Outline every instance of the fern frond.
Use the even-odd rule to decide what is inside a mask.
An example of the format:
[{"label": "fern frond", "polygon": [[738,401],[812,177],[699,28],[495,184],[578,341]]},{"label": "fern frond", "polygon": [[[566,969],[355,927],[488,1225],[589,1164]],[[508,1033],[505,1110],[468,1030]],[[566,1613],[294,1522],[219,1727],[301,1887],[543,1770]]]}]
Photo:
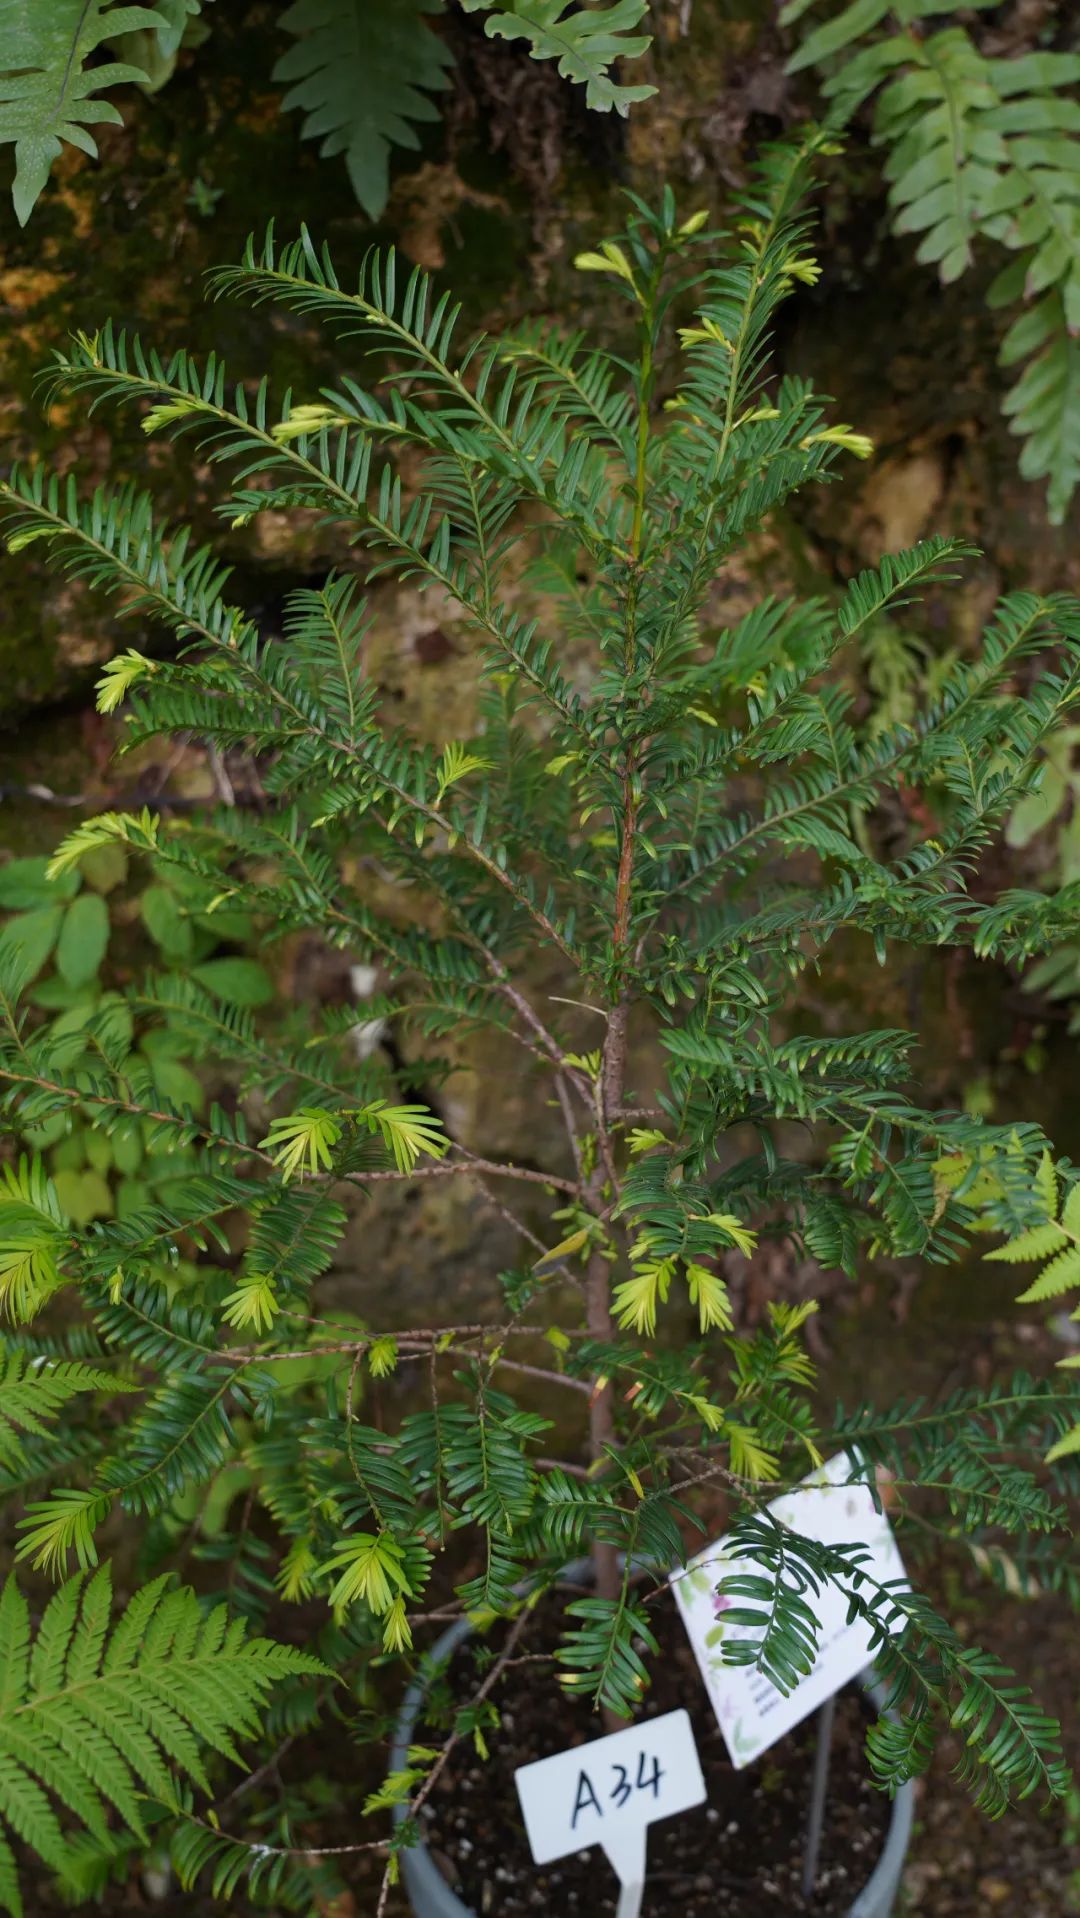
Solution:
[{"label": "fern frond", "polygon": [[427,16],[440,12],[441,0],[294,0],[281,17],[280,25],[298,40],[278,61],[272,77],[288,85],[282,109],[304,111],[303,138],[321,140],[320,152],[325,158],[343,154],[349,178],[358,201],[373,220],[382,215],[389,189],[389,154],[392,146],[414,148],[420,145],[413,125],[435,121],[439,114],[430,96],[447,87],[450,53],[427,23]]},{"label": "fern frond", "polygon": [[[861,103],[876,93],[874,140],[888,149],[885,168],[895,231],[921,235],[916,258],[936,266],[943,281],[950,282],[971,265],[977,247],[993,242],[1019,255],[995,280],[989,294],[991,306],[1025,304],[1005,338],[1000,362],[1007,367],[1032,358],[1004,405],[1013,432],[1024,440],[1020,465],[1024,478],[1045,479],[1051,521],[1060,524],[1080,473],[1079,382],[1074,338],[1080,319],[1080,117],[1070,92],[1080,80],[1080,58],[1074,53],[1037,52],[998,60],[983,53],[964,25],[926,33],[922,25],[941,16],[939,0],[912,0],[895,32],[895,11],[876,0],[859,0],[811,31],[789,64],[791,72],[816,64],[827,69],[823,89],[838,121],[848,121]],[[783,15],[793,22],[807,10],[796,0]]]},{"label": "fern frond", "polygon": [[[165,1577],[133,1594],[122,1621],[109,1631],[111,1581],[106,1567],[89,1580],[71,1579],[50,1600],[34,1636],[27,1605],[13,1578],[7,1581],[0,1602],[0,1821],[55,1868],[62,1868],[65,1843],[55,1806],[104,1839],[107,1807],[114,1806],[131,1830],[146,1839],[144,1796],[174,1806],[178,1795],[173,1773],[185,1775],[202,1790],[210,1788],[203,1754],[215,1752],[238,1761],[237,1740],[254,1736],[272,1684],[290,1674],[321,1675],[325,1669],[316,1658],[261,1638],[247,1639],[242,1620],[229,1621],[223,1605],[205,1614],[191,1590],[171,1590]],[[21,1911],[12,1881],[0,1882],[10,1913]]]},{"label": "fern frond", "polygon": [[500,0],[462,0],[467,11],[486,11],[489,15],[485,29],[489,35],[527,40],[533,59],[556,59],[560,75],[586,86],[586,103],[591,109],[627,114],[630,106],[656,93],[654,85],[622,85],[610,77],[615,60],[637,58],[651,46],[651,36],[633,34],[648,11],[647,0],[617,0],[609,6],[577,6],[573,0],[516,0],[514,7],[504,10]]},{"label": "fern frond", "polygon": [[169,26],[160,8],[116,3],[112,0],[50,0],[49,7],[7,8],[0,32],[0,143],[15,142],[16,169],[13,197],[19,223],[25,225],[65,141],[95,158],[98,149],[89,128],[96,124],[121,124],[121,114],[110,101],[97,97],[106,88],[147,79],[144,69],[121,60],[94,61],[93,56],[115,36]]},{"label": "fern frond", "polygon": [[[1019,467],[1025,478],[1046,480],[1048,513],[1052,524],[1061,525],[1080,476],[1080,346],[1067,321],[1060,291],[1054,287],[1012,322],[1001,346],[1001,364],[1008,369],[1027,361],[1002,404],[1012,430],[1023,442]],[[1014,298],[1019,277],[1009,269],[990,289],[991,305],[1002,305]]]}]

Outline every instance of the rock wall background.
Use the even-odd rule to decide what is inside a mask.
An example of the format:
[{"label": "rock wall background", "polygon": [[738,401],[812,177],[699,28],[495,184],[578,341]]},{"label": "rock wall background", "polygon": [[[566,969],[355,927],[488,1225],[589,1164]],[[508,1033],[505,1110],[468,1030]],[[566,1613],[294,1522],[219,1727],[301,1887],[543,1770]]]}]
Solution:
[{"label": "rock wall background", "polygon": [[[685,0],[657,5],[652,69],[660,93],[625,121],[586,112],[579,91],[461,14],[446,21],[458,59],[444,122],[427,133],[421,154],[399,158],[388,214],[375,232],[352,200],[343,168],[298,139],[296,117],[282,118],[268,76],[280,47],[273,8],[252,2],[216,9],[212,36],[155,96],[125,95],[126,127],[101,129],[99,164],[68,150],[25,232],[4,197],[0,204],[0,419],[8,456],[45,455],[93,483],[110,469],[152,481],[162,507],[212,530],[209,478],[168,442],[146,444],[133,420],[86,416],[62,401],[43,413],[34,378],[71,329],[113,319],[140,329],[160,347],[218,348],[238,374],[269,371],[275,386],[311,391],[335,372],[335,353],[299,320],[204,302],[201,283],[209,266],[237,257],[246,235],[273,214],[282,235],[307,222],[347,271],[370,242],[394,240],[407,256],[446,274],[476,325],[543,313],[605,320],[603,285],[572,273],[573,254],[619,219],[620,187],[651,193],[667,178],[684,204],[720,210],[757,144],[796,124],[816,107],[813,81],[785,77],[785,50],[768,0]],[[965,531],[993,557],[969,577],[947,618],[968,631],[1000,584],[1067,585],[1077,578],[1071,530],[1047,527],[1039,490],[1018,480],[994,359],[998,321],[987,312],[977,271],[945,293],[885,224],[878,160],[858,134],[823,182],[820,285],[791,304],[781,345],[783,363],[813,377],[878,444],[877,458],[830,492],[798,503],[780,570],[837,577],[930,528]],[[0,562],[0,727],[41,706],[80,698],[95,664],[118,644],[114,620],[28,554]],[[264,518],[245,534],[214,533],[237,569],[237,590],[270,618],[284,588],[324,563],[316,534]]]}]

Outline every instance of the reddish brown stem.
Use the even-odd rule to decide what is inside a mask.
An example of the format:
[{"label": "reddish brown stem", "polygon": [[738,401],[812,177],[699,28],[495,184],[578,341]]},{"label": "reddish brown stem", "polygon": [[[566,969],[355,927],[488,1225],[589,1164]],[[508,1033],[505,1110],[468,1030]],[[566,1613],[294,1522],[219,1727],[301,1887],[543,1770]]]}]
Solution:
[{"label": "reddish brown stem", "polygon": [[[632,884],[638,801],[635,795],[635,765],[632,751],[628,756],[624,781],[622,829],[612,939],[616,1002],[609,1015],[601,1070],[598,1119],[598,1164],[588,1194],[596,1212],[604,1208],[603,1185],[612,1163],[610,1125],[624,1103],[630,997],[624,970],[630,939]],[[609,1261],[600,1250],[591,1256],[587,1271],[586,1301],[588,1331],[598,1341],[608,1345],[614,1338]],[[594,1381],[590,1405],[590,1439],[593,1461],[602,1459],[615,1442],[614,1399],[611,1381],[599,1376]],[[596,1595],[613,1602],[620,1596],[622,1578],[615,1547],[594,1539],[591,1550]],[[618,1730],[621,1720],[605,1707],[602,1714],[607,1731]]]},{"label": "reddish brown stem", "polygon": [[[588,1329],[591,1336],[601,1342],[610,1343],[614,1334],[610,1297],[610,1279],[608,1263],[602,1254],[594,1253],[588,1267],[586,1299]],[[590,1400],[590,1450],[594,1462],[599,1462],[615,1439],[613,1391],[610,1381],[598,1376],[593,1383]],[[594,1546],[594,1554],[607,1554],[602,1574],[600,1558],[596,1557],[597,1591],[600,1596],[611,1597],[618,1593],[619,1579],[612,1548]]]},{"label": "reddish brown stem", "polygon": [[[588,1267],[586,1300],[588,1329],[593,1337],[606,1343],[612,1339],[614,1330],[610,1302],[611,1289],[608,1263],[602,1254],[594,1253]],[[598,1376],[594,1381],[590,1403],[590,1450],[594,1461],[602,1459],[615,1441],[613,1394],[611,1382]],[[621,1575],[616,1547],[593,1538],[591,1548],[594,1588],[597,1596],[613,1602],[617,1600],[621,1589]],[[606,1707],[601,1707],[601,1715],[606,1733],[620,1730],[622,1723],[618,1715]]]}]

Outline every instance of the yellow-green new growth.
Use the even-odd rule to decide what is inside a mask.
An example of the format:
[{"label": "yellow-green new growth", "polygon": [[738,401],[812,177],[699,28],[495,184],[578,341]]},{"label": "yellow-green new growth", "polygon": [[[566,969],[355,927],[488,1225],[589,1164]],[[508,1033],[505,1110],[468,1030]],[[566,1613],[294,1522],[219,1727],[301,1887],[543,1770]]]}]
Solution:
[{"label": "yellow-green new growth", "polygon": [[105,812],[81,824],[67,835],[50,861],[47,869],[49,878],[56,878],[76,868],[85,854],[100,847],[118,843],[126,845],[139,852],[153,852],[158,848],[160,821],[146,807],[137,815],[113,812]]},{"label": "yellow-green new growth", "polygon": [[418,1105],[393,1106],[382,1100],[376,1100],[359,1109],[355,1115],[358,1124],[365,1126],[369,1132],[380,1132],[387,1149],[392,1153],[397,1170],[404,1174],[412,1171],[422,1155],[441,1160],[449,1149],[450,1143],[438,1119],[425,1107]]},{"label": "yellow-green new growth", "polygon": [[601,245],[601,251],[585,251],[575,256],[574,265],[579,271],[613,273],[622,279],[637,293],[633,270],[622,248],[615,241],[605,240]]},{"label": "yellow-green new growth", "polygon": [[199,399],[177,396],[167,401],[163,401],[150,407],[143,416],[141,423],[142,431],[149,436],[182,419],[198,413],[202,409]]},{"label": "yellow-green new growth", "polygon": [[66,1244],[65,1220],[54,1185],[37,1155],[0,1168],[0,1311],[15,1323],[27,1323],[35,1316],[48,1297],[64,1283],[61,1260]]},{"label": "yellow-green new growth", "polygon": [[110,714],[120,706],[136,683],[156,670],[154,664],[137,651],[129,650],[107,662],[95,687],[97,709],[102,715]]},{"label": "yellow-green new growth", "polygon": [[836,445],[850,452],[860,459],[868,459],[874,452],[874,441],[868,436],[858,432],[847,424],[839,423],[810,434],[802,443],[807,448],[819,443]]},{"label": "yellow-green new growth", "polygon": [[235,1288],[227,1294],[222,1304],[223,1321],[242,1331],[250,1330],[254,1335],[269,1330],[281,1309],[271,1279],[263,1273],[252,1271],[241,1275]]},{"label": "yellow-green new growth", "polygon": [[305,1107],[294,1114],[277,1118],[260,1144],[267,1151],[286,1179],[300,1178],[306,1172],[310,1177],[329,1170],[333,1162],[333,1149],[342,1137],[343,1127],[339,1117],[321,1108]]},{"label": "yellow-green new growth", "polygon": [[344,1542],[319,1569],[325,1574],[337,1571],[339,1575],[329,1595],[330,1604],[340,1612],[357,1602],[365,1604],[383,1623],[384,1647],[390,1651],[403,1651],[412,1643],[405,1602],[411,1591],[402,1547],[387,1533],[373,1534],[361,1533]]},{"label": "yellow-green new growth", "polygon": [[314,403],[293,406],[288,417],[277,422],[270,429],[273,439],[280,444],[288,444],[301,437],[318,433],[329,428],[339,428],[357,423],[327,405]]},{"label": "yellow-green new growth", "polygon": [[461,743],[451,742],[445,747],[437,769],[436,805],[441,806],[446,793],[450,787],[473,772],[487,770],[491,764],[490,759],[471,752]]}]

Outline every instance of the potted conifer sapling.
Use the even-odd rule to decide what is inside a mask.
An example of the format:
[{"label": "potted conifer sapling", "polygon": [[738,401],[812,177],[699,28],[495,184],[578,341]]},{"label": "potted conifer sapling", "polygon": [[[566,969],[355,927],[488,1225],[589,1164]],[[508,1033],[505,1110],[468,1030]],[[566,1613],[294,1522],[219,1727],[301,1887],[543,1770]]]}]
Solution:
[{"label": "potted conifer sapling", "polygon": [[[174,967],[55,1015],[34,1000],[25,923],[0,937],[0,1085],[19,1158],[0,1189],[0,1267],[11,1391],[38,1421],[19,1555],[62,1581],[48,1630],[84,1675],[61,1730],[32,1674],[25,1721],[0,1706],[0,1745],[32,1787],[22,1811],[0,1789],[0,1820],[70,1881],[75,1856],[145,1834],[144,1793],[184,1882],[310,1907],[357,1852],[383,1856],[382,1913],[404,1853],[417,1913],[580,1907],[615,1895],[613,1878],[535,1880],[520,1831],[480,1832],[514,1764],[654,1709],[651,1686],[701,1708],[664,1587],[725,1500],[728,1549],[748,1562],[716,1586],[739,1626],[723,1652],[790,1692],[817,1655],[816,1593],[837,1587],[869,1633],[887,1713],[868,1724],[866,1778],[902,1795],[950,1724],[962,1735],[961,1775],[985,1810],[1068,1785],[1056,1724],[909,1584],[878,1581],[858,1541],[840,1550],[775,1523],[769,1504],[837,1454],[853,1487],[890,1475],[893,1524],[940,1501],[983,1565],[1050,1570],[1066,1528],[1060,1497],[1078,1405],[1070,1382],[1000,1379],[927,1404],[853,1402],[823,1418],[804,1335],[811,1304],[776,1295],[756,1329],[737,1323],[724,1272],[768,1242],[854,1276],[882,1255],[954,1261],[979,1233],[1003,1234],[1017,1257],[1071,1243],[1074,1186],[1033,1125],[998,1126],[917,1103],[909,1031],[791,1029],[800,984],[839,939],[1023,957],[1075,923],[1076,892],[985,899],[969,880],[1006,814],[1039,781],[1041,744],[1080,693],[1080,608],[1069,598],[1013,593],[910,724],[862,724],[841,664],[861,633],[964,566],[960,541],[932,537],[852,579],[839,599],[765,599],[727,623],[710,609],[725,568],[771,511],[869,449],[800,378],[773,375],[768,344],[778,304],[817,278],[802,207],[819,138],[764,155],[732,235],[634,199],[624,234],[577,261],[625,300],[633,357],[537,326],[462,346],[453,300],[387,254],[344,283],[310,238],[252,246],[215,290],[304,315],[344,342],[337,386],[300,399],[229,379],[221,361],[161,356],[110,326],[79,336],[52,376],[70,404],[118,401],[233,475],[222,510],[236,528],[266,512],[319,514],[349,546],[349,567],[292,594],[281,634],[230,602],[224,568],[126,484],[82,500],[72,479],[16,471],[1,488],[10,548],[31,542],[180,648],[123,652],[105,668],[99,700],[131,745],[183,734],[258,766],[260,801],[192,816],[105,812],[75,827],[53,862],[60,876],[107,843],[175,878],[195,921],[241,912],[266,941],[313,933],[386,981],[363,1015],[404,1036],[395,1054],[351,1042],[355,1011],[249,1010]],[[193,1513],[223,1481],[244,1486],[215,1536],[224,1632],[255,1620],[258,1682],[235,1726],[257,1740],[261,1691],[283,1672],[299,1737],[402,1672],[413,1684],[403,1747],[369,1810],[399,1818],[328,1846],[308,1773],[250,1757],[257,1788],[210,1816],[201,1798],[230,1739],[207,1702],[185,1625],[131,1655],[128,1718],[111,1720],[98,1638],[109,1604],[97,1537],[114,1506],[153,1520],[162,1563],[184,1572]],[[421,1323],[373,1314],[373,1274],[356,1271],[348,1321],[320,1307],[357,1190],[449,1177],[513,1230],[521,1257],[480,1319],[433,1283]],[[367,664],[364,586],[409,580],[451,608],[479,676],[474,732],[430,747],[393,722]],[[559,1154],[539,1167],[481,1155],[437,1111],[444,1043],[490,1028],[563,1127]],[[771,1839],[729,1819],[733,1775],[718,1741],[712,1803],[678,1828],[699,1889],[654,1883],[647,1910],[760,1910],[801,1846],[802,1798]],[[89,1117],[106,1141],[134,1121],[181,1169],[149,1202],[81,1227],[66,1219],[34,1145],[63,1113]],[[885,1890],[860,1803],[815,1911],[885,1912]],[[168,1096],[131,1040],[134,1020],[201,1065],[229,1102]],[[185,1699],[186,1732],[159,1718],[159,1748],[132,1728],[165,1695]],[[885,833],[878,801],[901,786],[925,801]],[[123,1420],[78,1413],[124,1390]],[[427,1654],[452,1620],[463,1657]],[[188,1601],[149,1585],[128,1609]],[[16,1581],[5,1603],[12,1645],[23,1617]],[[442,1872],[415,1847],[437,1830]],[[19,1909],[5,1850],[2,1898]]]}]

